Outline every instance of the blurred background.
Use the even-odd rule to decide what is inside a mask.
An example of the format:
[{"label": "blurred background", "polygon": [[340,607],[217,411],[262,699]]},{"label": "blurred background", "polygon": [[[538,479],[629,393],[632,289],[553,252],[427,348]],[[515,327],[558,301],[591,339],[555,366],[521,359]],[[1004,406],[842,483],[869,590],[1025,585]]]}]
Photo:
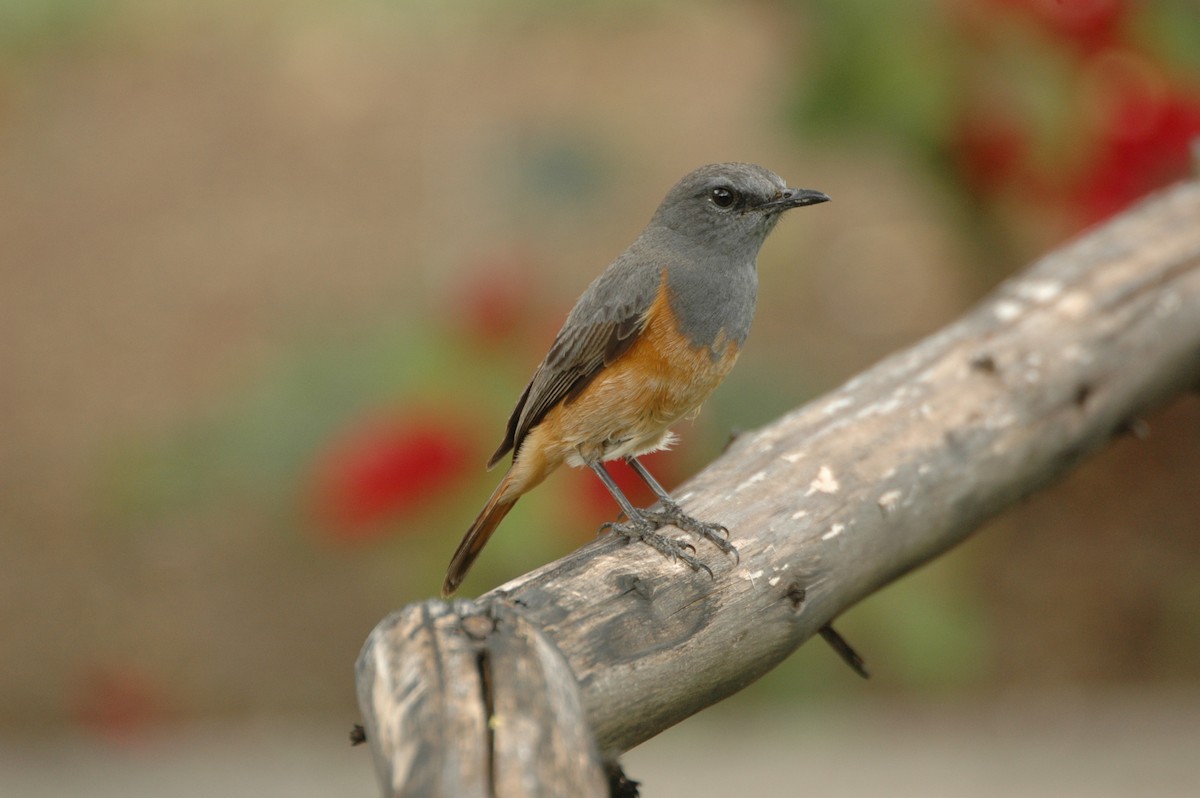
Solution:
[{"label": "blurred background", "polygon": [[[1189,141],[1200,133],[1200,7],[1195,0],[759,0],[752,3],[369,0],[242,3],[110,0],[0,0],[0,795],[375,795],[367,751],[349,748],[355,655],[368,632],[389,610],[436,594],[451,550],[500,475],[483,471],[514,402],[578,293],[638,233],[669,186],[694,166],[721,160],[755,161],[835,201],[785,220],[762,251],[758,318],[737,370],[653,471],[675,485],[716,455],[733,430],[761,425],[946,323],[1030,259],[1189,171]],[[1191,795],[1200,778],[1200,402],[1192,395],[1148,418],[1148,437],[1119,441],[1060,485],[1004,515],[963,546],[852,609],[838,625],[870,663],[875,678],[861,683],[823,645],[811,644],[750,689],[640,747],[625,762],[648,796],[718,794],[748,787],[830,795]],[[616,510],[592,476],[563,470],[519,504],[464,586],[473,596],[579,546]]]}]

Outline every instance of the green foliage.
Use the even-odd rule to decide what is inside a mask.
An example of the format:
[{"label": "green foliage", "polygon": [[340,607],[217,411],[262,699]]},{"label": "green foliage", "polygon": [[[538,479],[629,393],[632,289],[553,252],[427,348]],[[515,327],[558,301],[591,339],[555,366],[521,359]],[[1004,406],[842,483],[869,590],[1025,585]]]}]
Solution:
[{"label": "green foliage", "polygon": [[[275,363],[208,416],[164,436],[124,443],[113,454],[104,496],[112,514],[148,517],[188,511],[238,496],[263,506],[293,506],[322,447],[348,422],[384,407],[453,408],[458,386],[470,381],[496,393],[513,382],[502,362],[475,357],[457,337],[445,334],[423,336],[408,328],[368,329],[345,337],[299,345],[286,360]],[[473,404],[468,398],[460,406]]]},{"label": "green foliage", "polygon": [[71,40],[87,32],[114,8],[116,0],[0,0],[0,53],[10,56]]},{"label": "green foliage", "polygon": [[947,124],[948,105],[957,77],[953,62],[954,51],[934,6],[924,3],[892,3],[875,0],[826,0],[802,5],[805,20],[811,23],[806,41],[810,46],[802,63],[805,74],[793,116],[802,127],[831,135],[851,129],[878,131],[887,138],[913,142],[931,142],[939,139]]}]

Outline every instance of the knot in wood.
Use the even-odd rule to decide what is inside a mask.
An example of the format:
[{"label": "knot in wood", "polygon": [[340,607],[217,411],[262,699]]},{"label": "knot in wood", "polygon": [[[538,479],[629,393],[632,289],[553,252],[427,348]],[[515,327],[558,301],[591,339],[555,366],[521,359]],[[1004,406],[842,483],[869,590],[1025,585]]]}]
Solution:
[{"label": "knot in wood", "polygon": [[787,587],[786,598],[791,602],[793,609],[798,611],[802,606],[806,597],[806,589],[798,583],[794,582]]},{"label": "knot in wood", "polygon": [[470,615],[463,618],[461,622],[461,627],[463,631],[469,638],[479,641],[485,640],[495,629],[495,621],[491,618],[481,615]]}]

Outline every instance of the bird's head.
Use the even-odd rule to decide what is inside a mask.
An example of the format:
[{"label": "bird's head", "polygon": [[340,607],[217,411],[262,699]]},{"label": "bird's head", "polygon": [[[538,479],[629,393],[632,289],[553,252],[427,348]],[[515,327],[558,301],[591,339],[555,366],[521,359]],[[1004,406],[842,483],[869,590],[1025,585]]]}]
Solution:
[{"label": "bird's head", "polygon": [[724,163],[704,166],[688,174],[671,189],[657,210],[651,224],[667,228],[695,244],[732,253],[748,252],[751,259],[785,210],[829,201],[829,197],[820,191],[791,188],[776,174],[760,166],[742,163]]}]

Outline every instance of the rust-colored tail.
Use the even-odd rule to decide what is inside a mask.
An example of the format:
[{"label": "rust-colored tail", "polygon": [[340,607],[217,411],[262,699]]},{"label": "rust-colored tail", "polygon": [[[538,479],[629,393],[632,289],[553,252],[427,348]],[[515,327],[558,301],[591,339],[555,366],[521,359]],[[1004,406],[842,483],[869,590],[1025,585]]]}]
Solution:
[{"label": "rust-colored tail", "polygon": [[449,596],[457,590],[475,560],[499,524],[515,504],[521,493],[506,497],[513,476],[511,470],[501,481],[464,536],[451,559],[442,589],[442,596]]}]

